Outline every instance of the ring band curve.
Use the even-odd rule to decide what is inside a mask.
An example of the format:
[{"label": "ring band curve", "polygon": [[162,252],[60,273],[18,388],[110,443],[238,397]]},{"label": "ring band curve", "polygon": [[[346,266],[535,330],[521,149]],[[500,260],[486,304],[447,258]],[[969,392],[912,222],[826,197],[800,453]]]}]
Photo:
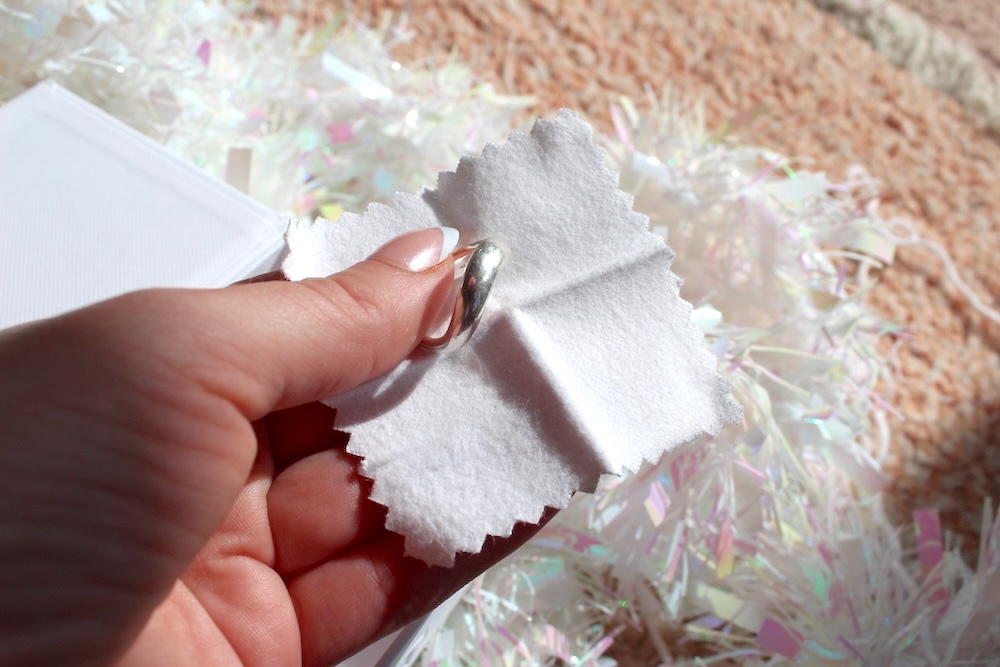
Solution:
[{"label": "ring band curve", "polygon": [[452,316],[447,328],[442,335],[434,338],[425,338],[421,343],[421,347],[439,353],[451,352],[460,348],[466,344],[477,328],[492,287],[503,265],[508,261],[510,254],[509,248],[502,242],[496,239],[485,239],[468,245],[452,254],[456,262],[456,272],[461,271],[464,258],[464,273],[461,285],[458,290]]}]

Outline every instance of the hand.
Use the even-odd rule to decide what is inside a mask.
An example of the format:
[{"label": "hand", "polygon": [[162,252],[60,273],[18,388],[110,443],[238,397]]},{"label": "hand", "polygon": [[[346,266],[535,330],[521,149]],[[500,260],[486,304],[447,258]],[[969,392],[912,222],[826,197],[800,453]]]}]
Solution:
[{"label": "hand", "polygon": [[412,351],[436,319],[448,297],[453,270],[440,230],[423,230],[391,242],[369,260],[332,277],[299,282],[259,281],[218,290],[160,290],[136,292],[59,317],[0,332],[0,664],[106,664],[114,660],[137,665],[329,665],[425,612],[525,540],[538,528],[520,525],[511,539],[488,542],[481,555],[460,555],[454,569],[433,568],[403,556],[403,538],[383,529],[384,509],[367,499],[369,483],[358,475],[358,460],[344,452],[345,435],[334,430],[334,412],[317,402],[389,371]]}]

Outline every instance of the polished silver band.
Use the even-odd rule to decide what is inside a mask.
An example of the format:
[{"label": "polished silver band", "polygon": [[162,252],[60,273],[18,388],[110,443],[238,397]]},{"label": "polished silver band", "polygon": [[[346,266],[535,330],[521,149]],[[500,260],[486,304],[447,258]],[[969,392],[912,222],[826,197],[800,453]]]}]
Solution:
[{"label": "polished silver band", "polygon": [[471,337],[477,327],[494,282],[503,266],[509,258],[510,252],[506,245],[495,239],[486,239],[471,244],[453,253],[456,264],[456,272],[463,272],[462,283],[458,290],[452,316],[446,331],[441,336],[434,338],[426,338],[421,342],[422,347],[437,352],[449,352],[461,348]]}]

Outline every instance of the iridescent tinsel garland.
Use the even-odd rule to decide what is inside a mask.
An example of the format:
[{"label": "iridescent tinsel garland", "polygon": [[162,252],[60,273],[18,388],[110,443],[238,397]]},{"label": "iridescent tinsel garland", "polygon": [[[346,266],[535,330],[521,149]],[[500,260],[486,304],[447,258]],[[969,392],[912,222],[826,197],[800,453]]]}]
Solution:
[{"label": "iridescent tinsel garland", "polygon": [[335,218],[343,209],[361,211],[369,202],[385,199],[395,191],[414,191],[456,163],[462,155],[478,152],[487,142],[504,140],[516,113],[531,99],[495,95],[491,86],[477,83],[469,68],[452,61],[437,68],[404,68],[388,53],[393,45],[410,37],[404,21],[371,30],[340,15],[320,28],[302,33],[299,21],[287,15],[276,21],[259,21],[249,2],[234,8],[217,2],[121,0],[110,2],[0,0],[0,101],[7,100],[43,79],[51,78],[223,179],[236,162],[242,171],[252,162],[250,182],[242,185],[257,200],[278,211]]},{"label": "iridescent tinsel garland", "polygon": [[[617,135],[606,140],[610,162],[621,174],[622,186],[677,252],[674,270],[687,281],[683,290],[746,411],[744,425],[724,431],[717,439],[680,450],[633,475],[607,479],[593,496],[578,496],[531,544],[452,600],[453,610],[424,640],[421,665],[462,663],[610,665],[615,663],[683,665],[735,664],[1000,665],[1000,523],[987,503],[977,569],[968,568],[956,550],[945,547],[936,511],[915,512],[915,547],[907,547],[912,529],[893,526],[883,510],[879,461],[888,446],[887,404],[875,390],[879,381],[892,386],[886,363],[876,352],[876,338],[891,330],[867,311],[863,299],[875,285],[872,274],[893,260],[895,223],[877,216],[877,184],[860,168],[851,169],[846,183],[833,184],[822,174],[795,172],[786,157],[706,136],[698,110],[670,107],[642,116],[625,100],[613,113]],[[615,648],[616,637],[629,638],[633,646]]]},{"label": "iridescent tinsel garland", "polygon": [[[746,411],[746,423],[623,478],[607,478],[594,496],[580,496],[527,547],[477,580],[446,607],[418,644],[418,664],[633,664],[1000,664],[1000,523],[985,511],[978,565],[973,570],[945,542],[934,510],[916,513],[913,547],[910,528],[893,526],[881,507],[879,462],[889,436],[876,383],[892,384],[874,344],[887,329],[863,305],[877,269],[891,261],[897,238],[877,213],[876,184],[859,168],[838,185],[819,174],[796,172],[786,157],[706,135],[697,109],[669,107],[642,116],[625,100],[613,113],[617,134],[605,140],[610,163],[622,173],[621,184],[677,252],[674,271],[686,279],[684,292]],[[294,20],[262,21],[255,14],[210,2],[0,1],[0,101],[7,100],[44,77],[56,80],[222,178],[235,162],[253,162],[248,192],[276,210],[336,217],[342,209],[358,210],[396,190],[415,190],[465,155],[505,136],[524,100],[497,96],[457,63],[435,69],[402,67],[387,49],[407,34],[401,24],[373,30],[341,21],[304,33]]]}]

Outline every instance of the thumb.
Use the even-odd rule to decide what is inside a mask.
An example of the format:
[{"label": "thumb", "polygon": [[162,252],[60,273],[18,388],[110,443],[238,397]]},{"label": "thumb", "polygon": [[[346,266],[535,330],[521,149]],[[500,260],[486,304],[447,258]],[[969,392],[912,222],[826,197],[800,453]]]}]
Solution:
[{"label": "thumb", "polygon": [[255,420],[273,411],[334,396],[389,371],[407,357],[436,323],[452,290],[455,264],[449,258],[459,234],[450,228],[429,228],[402,235],[383,246],[368,259],[333,276],[290,282],[279,280],[239,284],[216,290],[159,289],[133,292],[3,336],[18,344],[6,350],[13,361],[47,357],[46,364],[31,375],[40,381],[51,374],[53,386],[88,397],[94,386],[158,387],[182,396],[212,395],[231,403],[246,419]]},{"label": "thumb", "polygon": [[444,312],[454,279],[454,266],[449,257],[458,240],[458,231],[448,228],[429,228],[402,235],[382,246],[369,259],[331,276],[294,282],[274,281],[235,285],[206,295],[207,316],[200,319],[199,329],[203,330],[199,353],[212,359],[213,376],[203,378],[211,385],[223,378],[239,379],[228,384],[229,397],[250,419],[256,419],[267,412],[337,395],[392,369],[414,350]]}]

